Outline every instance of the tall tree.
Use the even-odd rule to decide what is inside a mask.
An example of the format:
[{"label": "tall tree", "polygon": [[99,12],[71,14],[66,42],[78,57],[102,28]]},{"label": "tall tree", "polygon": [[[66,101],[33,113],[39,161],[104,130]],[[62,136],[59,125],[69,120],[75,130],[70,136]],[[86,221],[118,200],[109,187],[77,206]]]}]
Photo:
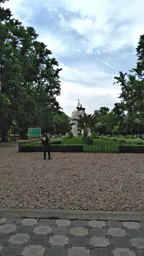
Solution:
[{"label": "tall tree", "polygon": [[54,130],[56,134],[63,134],[63,135],[71,130],[70,122],[70,118],[63,112],[59,112],[61,113],[55,115],[54,122]]},{"label": "tall tree", "polygon": [[110,109],[106,107],[102,107],[98,110],[95,110],[94,113],[96,125],[95,123],[95,131],[99,133],[106,133],[111,134],[114,126],[118,123],[116,121],[116,117],[114,113],[115,112],[110,111]]},{"label": "tall tree", "polygon": [[60,84],[59,73],[61,70],[58,66],[58,62],[51,56],[52,52],[48,49],[44,43],[37,41],[37,35],[34,29],[31,27],[24,28],[20,22],[12,17],[12,15],[9,9],[5,9],[0,6],[0,15],[1,19],[0,28],[0,85],[1,89],[0,94],[0,134],[3,140],[5,140],[9,129],[14,124],[16,125],[22,137],[24,137],[27,132],[28,127],[32,125],[40,125],[43,129],[49,121],[53,119],[54,114],[58,113],[60,109],[59,103],[57,102],[56,98],[60,93]]},{"label": "tall tree", "polygon": [[116,83],[118,83],[121,87],[121,95],[120,93],[121,102],[123,105],[125,109],[126,113],[126,117],[124,120],[125,123],[127,123],[127,127],[131,127],[130,132],[132,133],[139,132],[140,128],[144,123],[144,36],[143,34],[140,38],[137,49],[137,54],[138,60],[135,68],[132,69],[129,74],[121,72],[119,72],[119,76],[115,77]]}]

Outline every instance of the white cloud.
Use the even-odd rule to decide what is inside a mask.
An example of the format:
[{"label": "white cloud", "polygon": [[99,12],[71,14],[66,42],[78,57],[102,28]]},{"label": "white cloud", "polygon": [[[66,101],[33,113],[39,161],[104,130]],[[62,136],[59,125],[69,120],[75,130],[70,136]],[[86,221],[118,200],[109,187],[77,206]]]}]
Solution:
[{"label": "white cloud", "polygon": [[84,16],[89,15],[87,16],[95,17],[96,14],[101,13],[101,19],[103,19],[103,15],[109,7],[109,0],[96,0],[98,1],[92,0],[88,0],[90,1],[84,0],[62,0],[63,5],[69,10],[74,12],[78,12],[82,15]]},{"label": "white cloud", "polygon": [[57,12],[58,10],[59,9],[55,8],[48,7],[48,10],[53,12]]},{"label": "white cloud", "polygon": [[[138,42],[140,36],[143,32],[144,22],[143,7],[144,9],[144,0],[137,0],[139,1],[132,0],[122,1],[106,0],[63,0],[59,1],[59,0],[52,1],[48,0],[41,1],[48,7],[48,9],[54,12],[58,12],[58,8],[60,7],[64,9],[63,12],[68,10],[74,13],[77,12],[82,16],[80,17],[67,20],[61,12],[59,14],[60,22],[63,32],[69,31],[74,28],[80,35],[84,36],[87,42],[83,44],[84,49],[84,53],[91,54],[95,48],[101,48],[106,50],[104,51],[116,51],[124,46],[132,46],[135,48]],[[16,16],[18,18],[23,17],[23,20],[27,25],[28,19],[34,15],[34,8],[38,8],[40,4],[42,4],[40,0],[33,1],[15,0],[11,0],[8,2],[6,2],[5,6],[10,7]],[[70,41],[64,39],[60,42],[59,36],[57,34],[54,38],[52,45],[54,44],[53,51],[57,50],[57,52],[63,50],[62,44],[70,44]],[[69,45],[68,52],[74,52],[74,47]],[[122,24],[116,28],[115,26],[116,23]],[[59,50],[59,45],[61,46]]]},{"label": "white cloud", "polygon": [[25,0],[9,0],[11,1],[6,1],[4,4],[5,7],[8,8],[13,9],[14,12],[17,11],[23,2]]},{"label": "white cloud", "polygon": [[[78,12],[81,14],[81,18],[75,18],[69,23],[66,25],[76,30],[80,35],[84,36],[89,42],[86,51],[88,52],[93,49],[97,47],[102,47],[110,51],[115,51],[125,46],[131,46],[136,47],[140,36],[143,32],[144,22],[143,7],[144,9],[144,1],[142,0],[135,1],[135,0],[122,1],[104,0],[88,0],[62,0],[62,2],[67,9],[73,12]],[[122,24],[119,27],[115,28],[116,23]]]},{"label": "white cloud", "polygon": [[64,54],[66,53],[68,49],[67,45],[63,43],[62,39],[57,37],[54,33],[53,35],[50,31],[46,32],[45,30],[45,32],[40,34],[39,36],[39,40],[46,44],[48,48],[49,49],[55,54]]},{"label": "white cloud", "polygon": [[112,68],[112,65],[107,61],[102,61],[102,63],[110,68]]},{"label": "white cloud", "polygon": [[[113,79],[115,70],[113,71],[114,65],[112,61],[113,56],[118,65],[122,59],[122,68],[125,69],[125,64],[129,61],[131,69],[131,61],[135,54],[134,50],[129,51],[129,55],[121,47],[131,47],[136,48],[140,35],[144,33],[144,17],[143,13],[144,5],[144,0],[129,0],[125,1],[105,0],[34,0],[11,0],[4,5],[10,7],[16,18],[20,19],[25,25],[34,26],[39,35],[39,40],[43,41],[53,52],[55,57],[65,62],[59,66],[63,66],[63,71],[61,72],[62,86],[61,96],[58,98],[66,113],[71,114],[77,102],[78,97],[86,108],[88,112],[92,113],[96,109],[103,105],[112,108],[114,103],[118,101],[117,97],[120,92],[120,88],[113,85]],[[46,6],[46,10],[52,12],[56,17],[55,22],[60,25],[60,30],[53,31],[51,25],[47,20],[45,26],[38,29],[37,24],[33,24],[33,19],[42,5]],[[73,16],[65,17],[66,11],[70,11]],[[78,38],[71,30],[75,30],[82,38]],[[116,54],[121,49],[121,55]],[[112,72],[107,72],[104,70],[112,70]],[[40,13],[40,19],[44,19]],[[91,56],[93,56],[93,62],[91,62]],[[59,18],[57,15],[59,12]],[[104,59],[104,53],[106,56]]]},{"label": "white cloud", "polygon": [[[83,82],[87,84],[89,84],[89,86],[99,86],[99,83],[102,83],[101,80],[105,79],[108,82],[104,85],[107,86],[108,86],[112,84],[111,82],[115,74],[113,73],[108,73],[99,68],[98,65],[89,63],[83,63],[81,62],[77,64],[76,63],[74,67],[69,67],[63,64],[59,64],[61,65],[63,69],[61,72],[61,79],[65,80],[64,79],[75,82]],[[101,85],[102,87],[102,84]]]},{"label": "white cloud", "polygon": [[89,47],[86,51],[87,54],[92,54],[93,52],[94,51],[90,48]]},{"label": "white cloud", "polygon": [[80,101],[86,109],[87,114],[88,113],[93,113],[94,110],[98,109],[102,106],[106,106],[112,109],[114,105],[115,102],[119,102],[117,98],[120,92],[120,88],[115,86],[103,88],[99,87],[86,87],[84,88],[82,84],[62,81],[62,88],[61,95],[58,99],[65,112],[70,116],[72,112],[75,108],[77,104],[77,99],[80,99]]},{"label": "white cloud", "polygon": [[29,24],[28,20],[34,15],[34,12],[33,8],[27,5],[26,5],[24,0],[9,0],[4,3],[4,7],[7,8],[11,9],[12,13],[13,15],[14,13],[15,18],[16,18],[21,20],[21,16],[22,18],[23,23],[28,26]]},{"label": "white cloud", "polygon": [[[65,112],[69,115],[71,115],[71,112],[75,109],[77,102],[78,97],[86,109],[88,113],[93,113],[94,109],[98,109],[102,106],[106,106],[110,108],[113,108],[114,103],[119,101],[117,98],[120,93],[120,87],[113,85],[113,80],[114,74],[104,72],[98,66],[85,63],[80,63],[74,67],[68,67],[62,63],[60,64],[63,69],[61,73],[62,86],[61,95],[58,99]],[[86,83],[84,85],[83,81]]]},{"label": "white cloud", "polygon": [[73,57],[77,55],[77,54],[82,52],[82,50],[78,48],[76,48],[73,44],[72,46],[68,40],[68,42],[63,40],[57,33],[51,33],[51,31],[42,31],[44,32],[40,33],[39,34],[38,40],[39,40],[46,44],[48,48],[49,49],[53,52],[54,56],[60,57],[63,56]]}]

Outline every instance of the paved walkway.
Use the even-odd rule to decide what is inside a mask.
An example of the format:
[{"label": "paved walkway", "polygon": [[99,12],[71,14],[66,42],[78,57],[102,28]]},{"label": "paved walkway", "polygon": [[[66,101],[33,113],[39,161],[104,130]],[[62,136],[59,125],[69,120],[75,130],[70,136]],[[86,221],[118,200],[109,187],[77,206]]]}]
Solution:
[{"label": "paved walkway", "polygon": [[99,221],[91,220],[93,221],[79,220],[71,221],[67,219],[64,220],[60,219],[55,220],[53,219],[12,219],[0,218],[0,256],[21,256],[19,255],[27,256],[144,256],[144,222],[131,222],[103,221]]}]

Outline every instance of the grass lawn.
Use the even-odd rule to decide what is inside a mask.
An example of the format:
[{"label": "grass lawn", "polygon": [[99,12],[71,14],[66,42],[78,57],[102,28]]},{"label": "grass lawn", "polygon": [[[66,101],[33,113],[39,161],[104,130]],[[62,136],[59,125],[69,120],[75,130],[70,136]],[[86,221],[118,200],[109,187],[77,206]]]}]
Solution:
[{"label": "grass lawn", "polygon": [[[69,145],[74,144],[85,144],[83,138],[81,137],[76,137],[72,138],[68,138],[62,139],[62,144],[71,144]],[[93,144],[116,144],[119,142],[108,139],[103,138],[99,137],[101,138],[93,138]]]},{"label": "grass lawn", "polygon": [[120,143],[118,141],[114,141],[109,139],[101,138],[102,137],[98,138],[94,138],[93,141],[93,145],[91,145],[85,144],[82,138],[83,137],[78,137],[74,138],[70,138],[72,139],[67,138],[63,140],[62,139],[62,144],[72,145],[73,144],[84,144],[84,151],[87,152],[119,152],[119,145]]},{"label": "grass lawn", "polygon": [[85,144],[82,138],[83,137],[77,137],[75,138],[66,138],[62,140],[62,144],[72,145],[73,144],[84,144],[84,152],[119,152],[119,146],[121,145],[130,146],[135,145],[133,146],[140,145],[138,146],[143,145],[144,147],[144,141],[139,139],[136,140],[132,139],[126,139],[122,138],[120,139],[116,137],[103,137],[93,138],[93,145],[91,145]]}]

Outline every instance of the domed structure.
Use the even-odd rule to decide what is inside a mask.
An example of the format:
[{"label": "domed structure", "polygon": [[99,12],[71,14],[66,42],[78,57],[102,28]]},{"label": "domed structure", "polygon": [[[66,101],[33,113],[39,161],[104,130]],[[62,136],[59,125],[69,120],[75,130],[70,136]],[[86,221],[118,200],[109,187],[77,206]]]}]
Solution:
[{"label": "domed structure", "polygon": [[79,117],[79,113],[78,109],[76,109],[72,112],[71,117],[72,119],[76,119],[74,118],[78,119]]},{"label": "domed structure", "polygon": [[78,122],[79,116],[83,115],[85,112],[85,108],[83,108],[78,99],[78,104],[75,110],[72,112],[71,117],[71,127],[72,127],[71,131],[74,137],[76,137],[81,134],[83,134],[83,130],[78,126]]}]

